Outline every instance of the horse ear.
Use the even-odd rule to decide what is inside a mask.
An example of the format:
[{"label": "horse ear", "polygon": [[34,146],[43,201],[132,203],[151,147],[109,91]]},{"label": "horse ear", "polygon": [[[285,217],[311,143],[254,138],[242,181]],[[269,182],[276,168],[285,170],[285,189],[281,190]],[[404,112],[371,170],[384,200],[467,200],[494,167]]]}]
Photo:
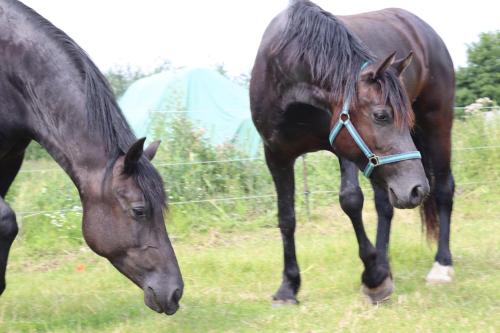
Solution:
[{"label": "horse ear", "polygon": [[146,138],[141,138],[131,145],[125,156],[124,165],[124,172],[127,173],[132,173],[135,169],[140,159],[143,154],[143,148]]},{"label": "horse ear", "polygon": [[411,64],[413,57],[413,51],[410,51],[408,55],[405,58],[401,59],[395,61],[392,65],[396,70],[398,76],[402,76],[401,75],[407,67]]},{"label": "horse ear", "polygon": [[144,151],[144,155],[150,162],[154,158],[157,152],[159,146],[161,142],[161,140],[159,140],[152,142]]},{"label": "horse ear", "polygon": [[381,60],[379,60],[370,65],[363,71],[362,76],[366,77],[372,80],[375,80],[379,78],[382,78],[385,71],[394,63],[396,51],[395,51],[385,58]]}]

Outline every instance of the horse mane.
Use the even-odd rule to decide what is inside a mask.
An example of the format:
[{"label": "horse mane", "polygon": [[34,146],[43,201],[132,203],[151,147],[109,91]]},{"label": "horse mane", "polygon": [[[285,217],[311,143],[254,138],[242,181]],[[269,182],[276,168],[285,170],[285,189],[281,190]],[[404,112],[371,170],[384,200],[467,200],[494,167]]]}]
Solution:
[{"label": "horse mane", "polygon": [[[310,72],[310,83],[328,91],[330,100],[336,103],[336,108],[340,108],[344,99],[348,96],[352,96],[352,107],[356,106],[356,84],[359,78],[362,65],[366,62],[373,62],[375,58],[364,44],[352,33],[335,16],[308,0],[291,0],[287,13],[287,20],[286,25],[279,39],[273,46],[270,55],[276,59],[280,56],[290,64],[305,63]],[[404,124],[413,125],[413,114],[406,94],[394,70],[390,69],[385,72],[385,77],[377,81],[381,85],[383,101],[390,103],[395,111],[395,119],[398,124]]]},{"label": "horse mane", "polygon": [[[110,161],[115,161],[121,155],[128,151],[131,145],[137,140],[117,103],[116,98],[107,80],[83,49],[69,36],[31,8],[18,1],[13,1],[18,7],[33,18],[41,29],[66,53],[69,59],[78,70],[84,83],[86,99],[87,125],[91,132],[99,133]],[[155,209],[161,206],[161,211],[166,205],[166,196],[161,176],[146,158],[142,156],[133,175],[136,182],[143,193],[147,202]],[[108,174],[114,163],[110,163],[105,173]]]}]

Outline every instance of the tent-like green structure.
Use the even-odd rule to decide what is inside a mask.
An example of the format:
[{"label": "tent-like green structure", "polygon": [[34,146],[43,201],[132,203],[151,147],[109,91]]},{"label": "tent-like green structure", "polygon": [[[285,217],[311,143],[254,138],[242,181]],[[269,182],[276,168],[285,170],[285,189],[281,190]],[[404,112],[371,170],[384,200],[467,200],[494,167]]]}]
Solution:
[{"label": "tent-like green structure", "polygon": [[228,142],[232,142],[241,150],[252,156],[256,155],[260,146],[260,138],[251,121],[248,92],[245,88],[233,82],[216,71],[208,69],[185,69],[163,72],[138,80],[129,87],[119,101],[120,107],[138,137],[148,136],[152,126],[152,122],[156,113],[163,113],[167,116],[179,114],[185,114],[193,123],[197,127],[204,130],[205,136],[211,144],[216,145]]}]

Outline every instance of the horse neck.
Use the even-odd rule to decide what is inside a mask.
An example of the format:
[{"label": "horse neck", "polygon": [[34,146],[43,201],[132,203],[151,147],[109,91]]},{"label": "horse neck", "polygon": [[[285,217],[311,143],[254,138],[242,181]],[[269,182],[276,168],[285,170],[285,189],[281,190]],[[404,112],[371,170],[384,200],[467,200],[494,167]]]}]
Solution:
[{"label": "horse neck", "polygon": [[68,41],[61,37],[55,38],[58,33],[46,23],[39,23],[40,19],[17,2],[2,2],[1,6],[7,14],[0,16],[0,62],[2,66],[2,78],[6,79],[0,93],[8,102],[0,112],[11,118],[15,127],[13,130],[19,132],[23,139],[31,139],[40,143],[67,173],[80,190],[91,179],[97,179],[95,175],[103,175],[109,158],[100,135],[89,129],[86,102],[85,77],[78,65],[81,55],[75,54],[78,50],[67,46]]},{"label": "horse neck", "polygon": [[30,127],[33,134],[32,138],[40,143],[71,178],[80,191],[97,179],[102,180],[109,158],[104,146],[101,136],[90,129],[87,118],[87,112],[84,90],[76,83],[68,84],[66,79],[60,80],[56,77],[50,84],[49,90],[38,88],[38,90],[46,92],[45,96],[37,95],[37,108],[31,107]]}]

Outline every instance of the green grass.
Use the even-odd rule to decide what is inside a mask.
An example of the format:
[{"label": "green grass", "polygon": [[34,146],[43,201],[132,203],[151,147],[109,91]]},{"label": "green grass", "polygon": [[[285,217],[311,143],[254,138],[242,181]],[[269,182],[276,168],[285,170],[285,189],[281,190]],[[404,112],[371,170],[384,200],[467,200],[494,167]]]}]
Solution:
[{"label": "green grass", "polygon": [[[499,235],[497,231],[500,212],[496,205],[500,196],[495,187],[481,186],[474,191],[458,194],[453,229],[453,248],[457,278],[451,285],[427,286],[423,278],[432,265],[434,249],[429,247],[421,233],[417,211],[397,211],[392,237],[391,256],[397,290],[390,301],[380,306],[369,305],[361,295],[359,278],[363,267],[357,257],[355,237],[348,219],[341,214],[338,206],[315,210],[312,222],[300,221],[297,233],[297,250],[303,274],[303,285],[299,297],[302,304],[274,309],[269,298],[279,285],[282,253],[279,232],[274,228],[260,228],[245,232],[220,233],[215,231],[199,234],[174,242],[186,285],[181,310],[173,317],[155,314],[143,304],[142,293],[104,260],[85,250],[37,258],[30,257],[18,242],[13,250],[8,275],[9,286],[0,303],[0,332],[288,332],[372,331],[377,332],[399,331],[438,332],[494,332],[500,329],[500,292],[498,286],[500,275]],[[375,215],[369,202],[365,215],[370,234],[374,233]],[[82,272],[76,270],[82,265],[86,266]]]}]

